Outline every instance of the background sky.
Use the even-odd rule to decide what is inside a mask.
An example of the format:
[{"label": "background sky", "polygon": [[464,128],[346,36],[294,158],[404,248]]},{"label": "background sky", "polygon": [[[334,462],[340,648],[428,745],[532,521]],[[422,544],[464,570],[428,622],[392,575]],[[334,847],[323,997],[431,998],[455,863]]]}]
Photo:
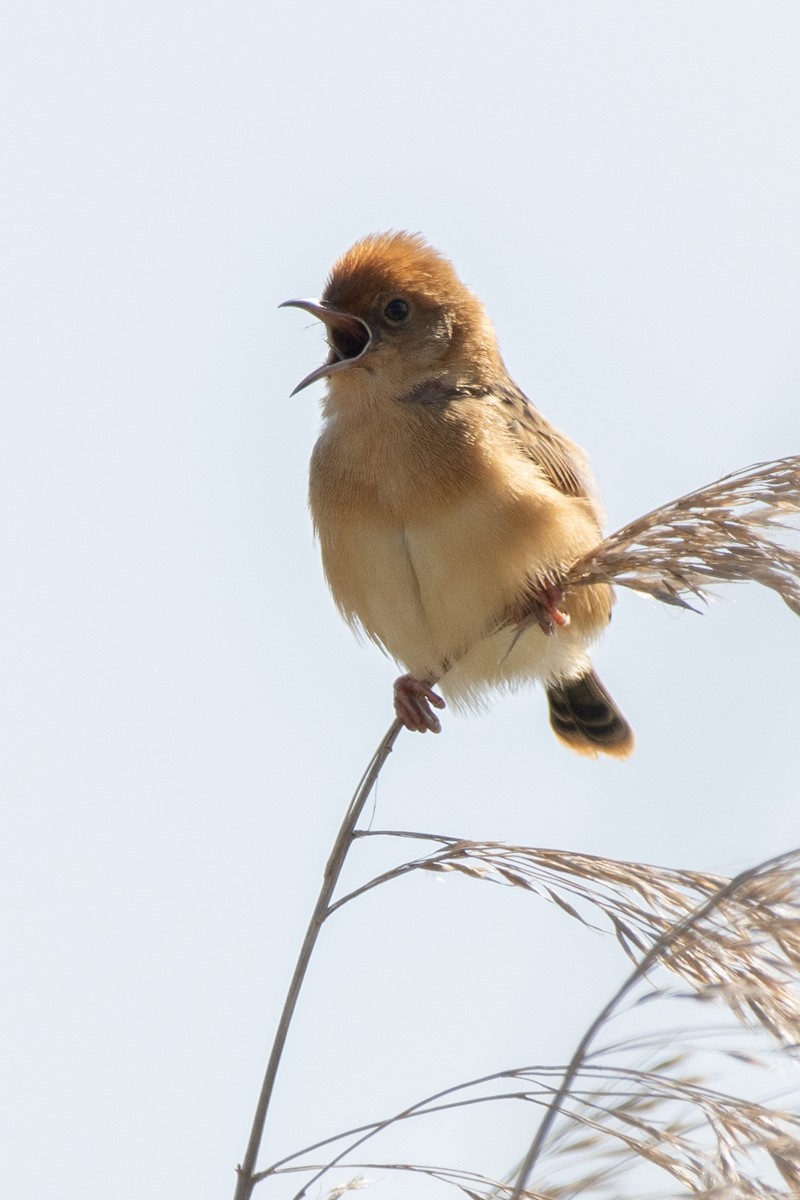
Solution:
[{"label": "background sky", "polygon": [[[319,421],[314,389],[290,400],[290,389],[322,359],[322,330],[280,300],[318,294],[333,260],[363,233],[391,228],[423,231],[488,306],[511,374],[552,421],[588,449],[612,527],[734,468],[800,450],[800,7],[788,0],[585,3],[294,3],[5,0],[0,41],[2,135],[0,520],[2,524],[0,940],[1,1190],[22,1200],[230,1196],[278,1013],[333,835],[362,769],[391,719],[392,662],[353,641],[327,596],[305,506],[306,469]],[[552,738],[541,691],[501,698],[486,716],[445,719],[442,737],[401,736],[369,812],[374,826],[491,838],[729,873],[799,843],[797,764],[800,622],[770,592],[729,588],[702,618],[624,594],[595,660],[637,733],[637,753],[627,764],[574,758]],[[618,948],[537,900],[465,881],[413,876],[342,910],[324,932],[286,1053],[265,1153],[274,1157],[480,1072],[532,1061],[561,1062],[627,970]],[[464,1162],[483,1137],[492,1169],[508,1168],[523,1149],[526,1121],[475,1130],[455,1118],[386,1154]],[[398,855],[360,843],[347,873],[353,884]],[[375,1194],[397,1196],[400,1182],[386,1178]],[[256,1194],[291,1195],[275,1183]]]}]

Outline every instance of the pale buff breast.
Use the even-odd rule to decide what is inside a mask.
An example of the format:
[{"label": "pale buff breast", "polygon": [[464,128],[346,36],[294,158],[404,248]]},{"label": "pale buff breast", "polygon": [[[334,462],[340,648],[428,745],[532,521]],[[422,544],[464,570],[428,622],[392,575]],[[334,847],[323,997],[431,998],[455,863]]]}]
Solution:
[{"label": "pale buff breast", "polygon": [[555,575],[597,540],[596,520],[586,503],[556,492],[533,466],[517,459],[511,464],[488,457],[461,496],[454,488],[450,498],[437,493],[436,502],[395,505],[380,501],[398,490],[390,462],[384,461],[384,487],[369,487],[351,477],[346,486],[340,474],[336,487],[321,485],[336,446],[324,446],[316,456],[317,481],[312,470],[311,501],[326,573],[334,598],[348,620],[359,626],[416,676],[441,675],[451,665],[442,685],[446,695],[466,703],[474,702],[486,686],[512,685],[525,679],[564,677],[578,673],[585,664],[585,645],[607,621],[609,598],[604,589],[573,598],[571,627],[548,637],[535,625],[513,644],[514,634],[508,630],[489,636],[500,615],[526,591],[532,576]]}]

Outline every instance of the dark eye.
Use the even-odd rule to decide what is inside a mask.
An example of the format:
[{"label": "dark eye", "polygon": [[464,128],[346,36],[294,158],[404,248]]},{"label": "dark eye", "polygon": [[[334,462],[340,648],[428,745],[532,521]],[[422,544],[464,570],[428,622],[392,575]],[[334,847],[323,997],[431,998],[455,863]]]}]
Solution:
[{"label": "dark eye", "polygon": [[393,300],[388,303],[384,310],[384,314],[387,319],[393,322],[399,322],[405,319],[409,311],[409,305],[403,300],[398,298]]}]

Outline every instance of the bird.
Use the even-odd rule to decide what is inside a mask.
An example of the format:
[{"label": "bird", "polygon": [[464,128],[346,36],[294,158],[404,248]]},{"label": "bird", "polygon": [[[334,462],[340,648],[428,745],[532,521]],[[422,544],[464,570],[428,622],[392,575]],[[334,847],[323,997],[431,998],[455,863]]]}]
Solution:
[{"label": "bird", "polygon": [[416,233],[392,231],[365,236],[337,259],[319,299],[293,299],[283,303],[320,319],[326,330],[328,357],[299,383],[292,395],[324,378],[321,431],[309,463],[309,505],[326,578],[335,602],[348,624],[395,659],[404,671],[394,684],[394,708],[400,723],[412,731],[439,733],[446,701],[459,710],[481,710],[494,692],[539,681],[546,690],[551,728],[561,742],[581,755],[626,758],[634,748],[631,728],[592,667],[588,648],[609,623],[614,596],[605,582],[564,593],[561,584],[570,565],[600,542],[602,512],[584,452],[546,419],[507,374],[490,317],[447,258]]}]

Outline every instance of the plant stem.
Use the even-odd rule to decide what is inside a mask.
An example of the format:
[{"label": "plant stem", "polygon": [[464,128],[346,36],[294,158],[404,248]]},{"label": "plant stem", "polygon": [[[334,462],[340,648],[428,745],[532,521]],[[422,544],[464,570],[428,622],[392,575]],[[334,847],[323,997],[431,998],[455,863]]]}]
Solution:
[{"label": "plant stem", "polygon": [[372,758],[351,800],[325,867],[321,889],[304,938],[283,1007],[258,1101],[244,1158],[237,1170],[237,1182],[233,1200],[250,1200],[255,1183],[255,1168],[276,1078],[295,1008],[304,981],[311,956],[321,929],[330,912],[330,902],[355,833],[355,827],[382,768],[402,728],[400,721],[396,720],[389,728]]}]

